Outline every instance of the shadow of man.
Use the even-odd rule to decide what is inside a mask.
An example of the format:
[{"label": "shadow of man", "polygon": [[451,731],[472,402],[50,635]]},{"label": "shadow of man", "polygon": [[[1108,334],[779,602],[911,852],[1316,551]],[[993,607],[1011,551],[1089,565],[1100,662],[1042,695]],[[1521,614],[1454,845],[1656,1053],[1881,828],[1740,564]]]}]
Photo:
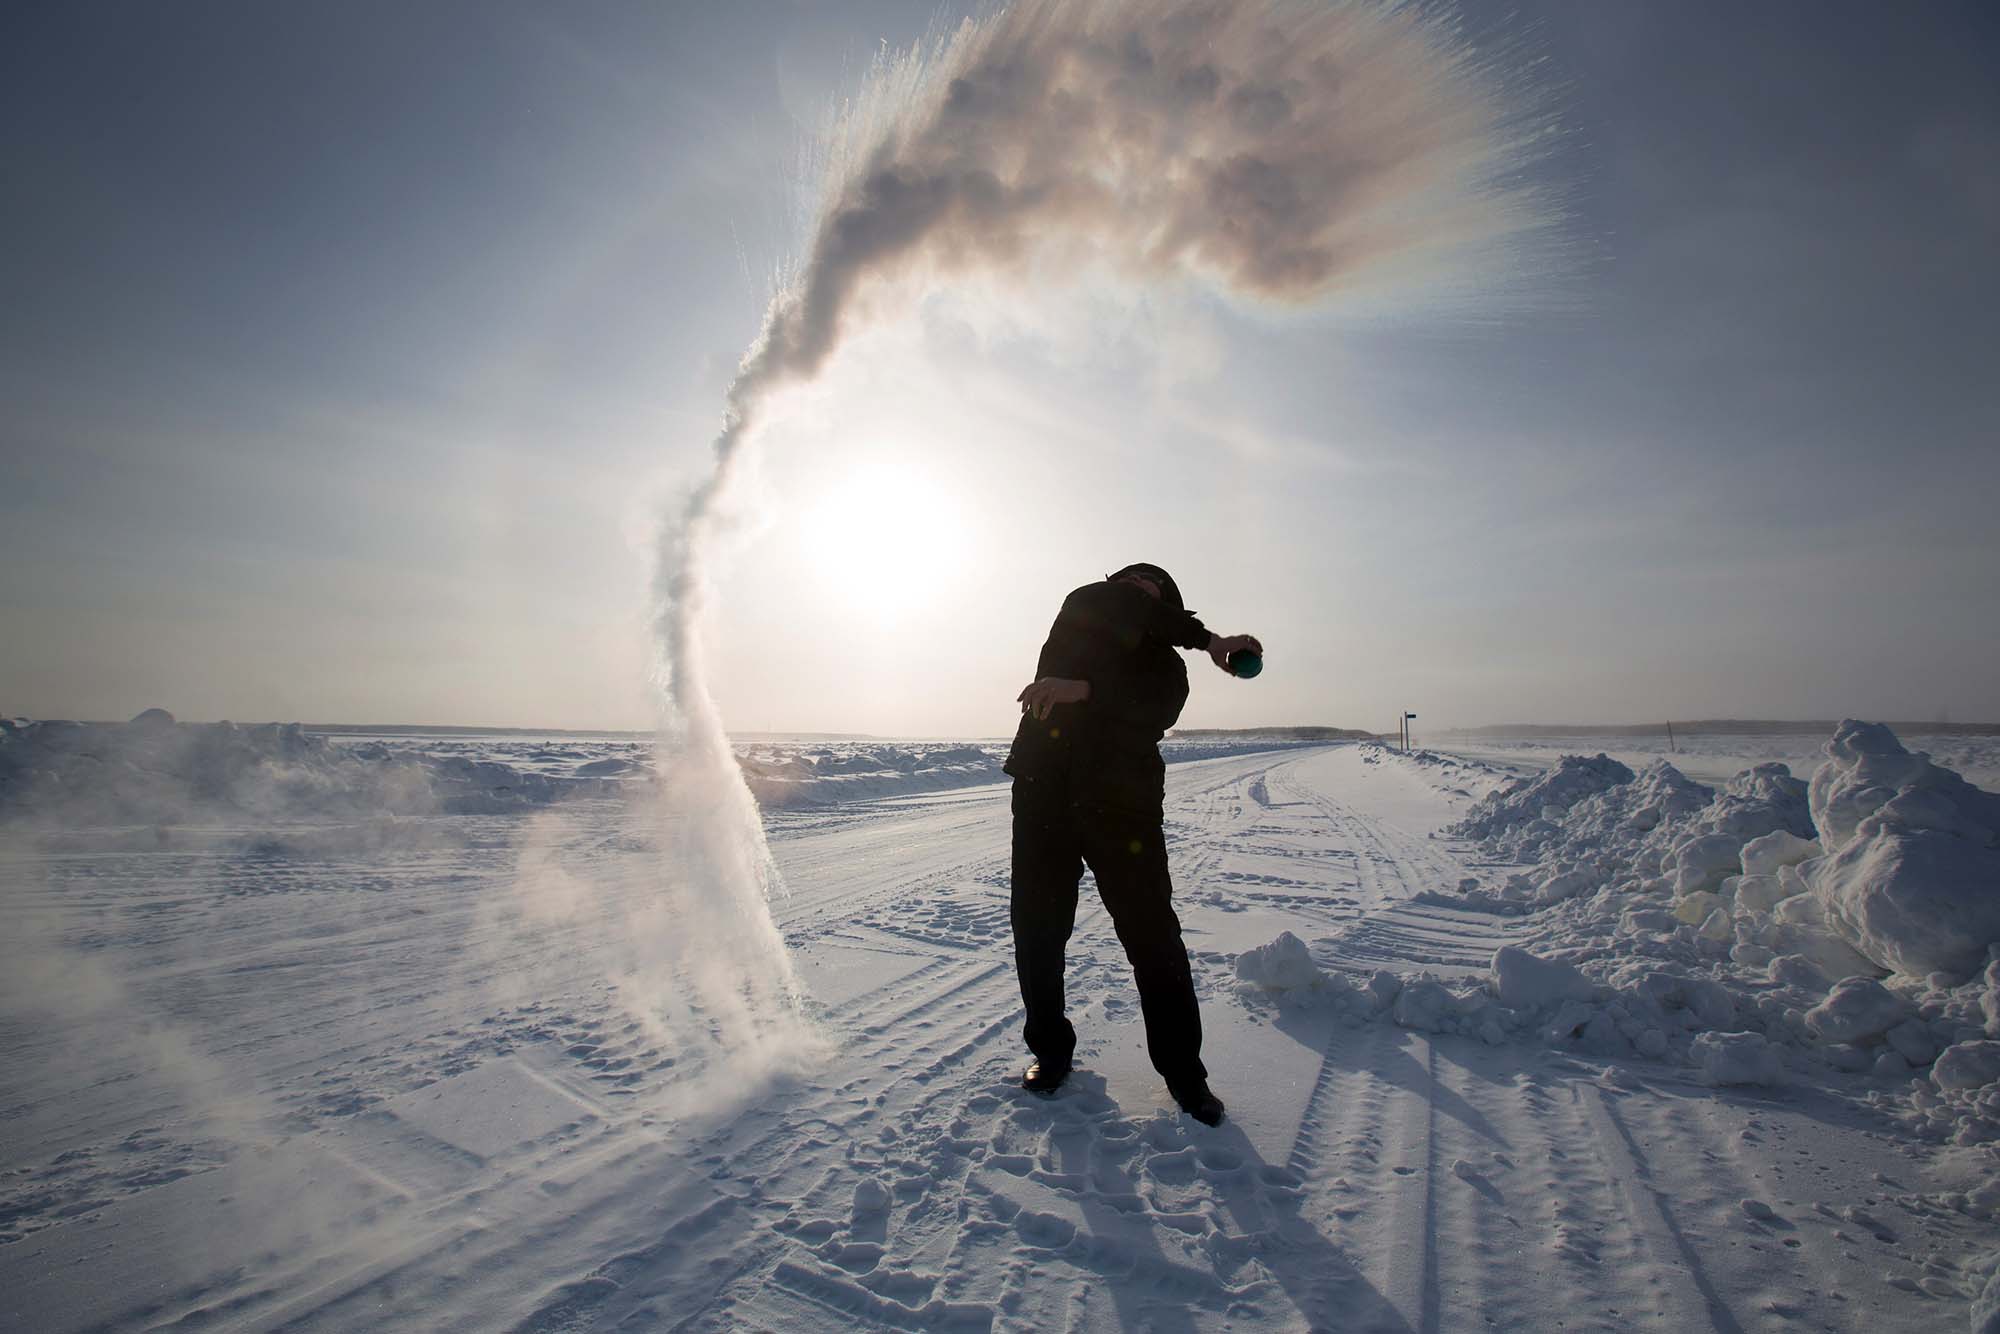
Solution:
[{"label": "shadow of man", "polygon": [[[1101,1277],[1121,1328],[1144,1328],[1170,1334],[1195,1329],[1194,1311],[1245,1315],[1278,1293],[1312,1328],[1406,1334],[1412,1326],[1340,1250],[1302,1212],[1309,1186],[1288,1168],[1270,1166],[1235,1124],[1206,1129],[1183,1117],[1132,1122],[1109,1095],[1101,1075],[1079,1069],[1052,1101],[1048,1160],[1054,1165],[1043,1181],[1075,1199],[1083,1225],[1068,1258]],[[1188,1239],[1184,1244],[1162,1245],[1169,1231]]]}]

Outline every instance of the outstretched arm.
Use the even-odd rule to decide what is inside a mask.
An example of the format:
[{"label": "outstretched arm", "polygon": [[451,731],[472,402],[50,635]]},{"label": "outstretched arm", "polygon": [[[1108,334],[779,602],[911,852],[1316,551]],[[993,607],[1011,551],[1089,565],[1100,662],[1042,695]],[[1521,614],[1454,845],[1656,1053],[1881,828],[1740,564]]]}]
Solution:
[{"label": "outstretched arm", "polygon": [[1242,649],[1247,649],[1261,656],[1263,651],[1259,639],[1250,635],[1219,636],[1211,633],[1205,648],[1215,665],[1226,672],[1230,671],[1228,660],[1230,654]]}]

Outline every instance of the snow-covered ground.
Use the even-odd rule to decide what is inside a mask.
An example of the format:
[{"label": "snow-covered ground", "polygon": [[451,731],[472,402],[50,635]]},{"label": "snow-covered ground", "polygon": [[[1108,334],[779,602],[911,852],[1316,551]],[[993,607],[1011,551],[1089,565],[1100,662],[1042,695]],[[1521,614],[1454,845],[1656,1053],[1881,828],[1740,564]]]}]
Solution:
[{"label": "snow-covered ground", "polygon": [[[1082,1068],[1053,1099],[1026,1094],[1007,923],[1008,800],[992,743],[761,743],[739,749],[789,894],[774,909],[809,999],[810,1032],[745,1040],[681,997],[633,936],[692,928],[652,912],[664,875],[645,747],[609,740],[351,739],[209,733],[156,721],[132,734],[0,735],[0,1127],[0,1324],[11,1329],[825,1329],[1968,1329],[2000,1245],[1985,966],[1897,972],[1865,951],[1953,952],[1979,925],[1920,930],[1881,905],[1960,911],[1991,799],[1857,735],[1811,794],[1769,772],[1708,792],[1689,776],[1584,762],[1504,769],[1497,760],[1349,745],[1178,752],[1167,773],[1169,837],[1215,1080],[1230,1119],[1209,1130],[1176,1113],[1145,1058],[1136,997],[1109,921],[1087,888],[1069,958]],[[1807,818],[1821,861],[1775,836]],[[1855,980],[1835,986],[1839,947],[1860,957]]]}]

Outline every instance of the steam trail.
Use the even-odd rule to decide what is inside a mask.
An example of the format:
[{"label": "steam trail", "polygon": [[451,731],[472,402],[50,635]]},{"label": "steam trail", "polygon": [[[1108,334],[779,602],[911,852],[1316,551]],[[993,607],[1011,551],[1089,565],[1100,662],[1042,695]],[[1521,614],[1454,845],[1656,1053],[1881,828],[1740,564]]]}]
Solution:
[{"label": "steam trail", "polygon": [[868,296],[895,280],[931,280],[978,271],[1106,267],[1137,282],[1196,280],[1244,301],[1310,307],[1366,282],[1480,283],[1552,217],[1518,178],[1539,130],[1432,12],[1413,4],[1268,0],[1023,0],[879,67],[835,131],[810,246],[794,281],[775,298],[729,392],[712,472],[663,528],[655,575],[656,623],[668,717],[663,768],[724,827],[685,830],[731,878],[714,887],[773,994],[790,995],[794,984],[764,898],[776,883],[751,796],[737,773],[703,673],[700,633],[705,593],[703,561],[736,470],[771,393],[821,371]]}]

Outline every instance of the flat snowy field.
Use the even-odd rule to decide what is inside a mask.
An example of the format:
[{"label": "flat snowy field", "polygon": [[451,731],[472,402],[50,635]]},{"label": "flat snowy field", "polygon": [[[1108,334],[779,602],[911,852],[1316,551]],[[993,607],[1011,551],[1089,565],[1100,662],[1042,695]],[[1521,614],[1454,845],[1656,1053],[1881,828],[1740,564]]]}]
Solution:
[{"label": "flat snowy field", "polygon": [[[384,814],[324,742],[262,737],[244,754],[286,754],[282,809],[249,814],[245,773],[276,782],[266,760],[203,770],[233,815],[163,814],[146,765],[42,757],[14,779],[54,785],[71,818],[17,824],[1,840],[0,1324],[10,1329],[767,1329],[1922,1330],[1985,1328],[1975,1307],[2000,1247],[1990,1135],[1963,1087],[1926,1095],[1936,1049],[1978,1049],[1978,969],[1891,996],[1905,1039],[1798,1019],[1833,978],[1764,979],[1770,923],[1739,902],[1735,945],[1665,910],[1592,936],[1582,909],[1638,890],[1520,888],[1533,851],[1439,833],[1511,777],[1495,763],[1348,745],[1183,753],[1168,769],[1168,836],[1224,1125],[1210,1130],[1177,1113],[1147,1062],[1129,969],[1087,881],[1069,961],[1081,1069],[1054,1098],[1025,1094],[1007,911],[1009,814],[991,748],[765,747],[745,763],[754,783],[874,774],[874,782],[766,808],[766,831],[789,893],[774,913],[807,991],[815,1036],[717,1046],[718,1024],[644,965],[633,931],[695,929],[648,915],[663,872],[636,747],[580,739],[538,768],[525,754],[417,741],[353,742],[422,814]],[[1520,974],[1493,964],[1509,943],[1574,961]],[[80,824],[74,814],[115,788],[122,820]],[[1620,973],[1628,949],[1683,989]],[[1717,1056],[1714,1026],[1764,1035]]]}]

